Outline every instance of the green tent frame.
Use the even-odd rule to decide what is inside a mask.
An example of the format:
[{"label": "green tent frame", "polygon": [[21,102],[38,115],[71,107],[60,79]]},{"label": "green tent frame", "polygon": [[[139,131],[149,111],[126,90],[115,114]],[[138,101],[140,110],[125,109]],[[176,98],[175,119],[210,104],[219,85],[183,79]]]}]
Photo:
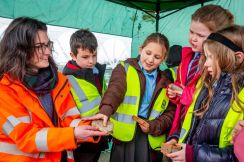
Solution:
[{"label": "green tent frame", "polygon": [[[138,48],[146,37],[152,32],[154,32],[156,23],[155,18],[138,9],[133,8],[120,5],[110,1],[104,0],[26,0],[0,0],[0,17],[9,18],[13,19],[22,16],[27,16],[39,19],[50,25],[60,26],[74,28],[87,28],[94,32],[123,36],[132,38],[132,49],[131,56],[135,58],[138,54]],[[158,20],[158,32],[165,34],[169,39],[171,45],[178,44],[178,45],[187,46],[189,41],[187,39],[189,31],[189,26],[192,13],[201,6],[201,2],[197,5],[187,7],[173,14],[174,10],[168,11],[162,10],[160,13],[160,17],[165,17]],[[220,5],[229,10],[235,15],[235,24],[244,25],[244,17],[242,16],[244,13],[244,0],[213,0],[208,2],[204,1],[204,5],[210,3]],[[180,1],[178,0],[167,0],[170,1]],[[143,0],[146,1],[153,1],[151,0]],[[155,16],[154,13],[151,14]],[[165,16],[171,14],[170,16]],[[140,0],[133,0],[138,1]]]},{"label": "green tent frame", "polygon": [[[159,22],[159,20],[175,13],[187,7],[199,4],[201,4],[202,7],[206,1],[207,2],[212,0],[107,0],[118,4],[133,8],[140,10],[155,18],[156,20],[156,32],[158,32]],[[167,11],[172,11],[163,16],[160,16],[160,13],[165,12],[169,12]]]}]

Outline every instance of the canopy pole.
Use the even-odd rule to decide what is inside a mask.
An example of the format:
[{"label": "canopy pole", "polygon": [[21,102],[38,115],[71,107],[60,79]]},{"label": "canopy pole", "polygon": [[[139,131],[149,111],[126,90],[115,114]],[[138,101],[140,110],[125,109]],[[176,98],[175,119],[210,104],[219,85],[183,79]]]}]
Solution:
[{"label": "canopy pole", "polygon": [[159,13],[156,13],[156,32],[158,32],[159,22]]},{"label": "canopy pole", "polygon": [[204,1],[202,0],[200,0],[201,6],[202,8],[204,5]]},{"label": "canopy pole", "polygon": [[155,16],[156,20],[156,32],[158,32],[159,23],[160,15],[160,0],[157,0],[156,7],[156,18]]}]

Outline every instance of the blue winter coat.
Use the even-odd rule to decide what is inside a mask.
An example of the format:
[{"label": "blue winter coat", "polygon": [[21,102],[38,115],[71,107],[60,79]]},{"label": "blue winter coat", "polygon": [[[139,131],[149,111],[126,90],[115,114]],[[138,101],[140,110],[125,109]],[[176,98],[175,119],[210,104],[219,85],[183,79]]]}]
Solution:
[{"label": "blue winter coat", "polygon": [[[201,119],[201,120],[197,116],[193,115],[192,125],[187,138],[185,142],[187,144],[193,145],[194,161],[201,162],[230,162],[237,161],[233,151],[233,145],[223,149],[219,149],[219,142],[220,134],[223,123],[231,105],[230,100],[231,102],[231,95],[232,91],[231,80],[230,75],[222,73],[220,78],[218,82],[214,84],[214,96],[209,108],[205,113]],[[200,93],[195,105],[194,110],[198,110],[203,102],[204,104],[204,99],[206,99],[208,94],[206,88],[203,88]]]}]

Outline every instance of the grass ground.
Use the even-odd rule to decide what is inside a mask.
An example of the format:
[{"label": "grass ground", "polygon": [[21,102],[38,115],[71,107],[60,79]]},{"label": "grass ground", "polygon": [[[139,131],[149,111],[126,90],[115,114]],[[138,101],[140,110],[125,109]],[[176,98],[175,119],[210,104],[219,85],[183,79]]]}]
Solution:
[{"label": "grass ground", "polygon": [[98,162],[109,162],[110,155],[110,151],[103,151],[101,154]]}]

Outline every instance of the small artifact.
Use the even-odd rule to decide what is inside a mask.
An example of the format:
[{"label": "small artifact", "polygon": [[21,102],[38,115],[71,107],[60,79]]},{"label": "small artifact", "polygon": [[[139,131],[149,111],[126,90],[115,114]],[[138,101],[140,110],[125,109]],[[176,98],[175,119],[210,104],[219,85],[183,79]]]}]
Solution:
[{"label": "small artifact", "polygon": [[161,147],[161,151],[163,154],[167,154],[179,151],[182,149],[182,146],[181,146],[177,144],[172,144],[162,143]]},{"label": "small artifact", "polygon": [[103,126],[103,120],[93,120],[91,124],[93,126],[99,129],[99,131],[105,132],[108,133],[112,133],[113,127],[113,122],[112,124],[109,120],[107,123],[107,126]]},{"label": "small artifact", "polygon": [[174,84],[172,84],[171,87],[172,89],[178,91],[182,91],[182,88]]},{"label": "small artifact", "polygon": [[137,122],[141,125],[142,125],[147,128],[149,128],[149,123],[148,123],[143,119],[137,116],[134,116],[133,114],[132,119]]}]

